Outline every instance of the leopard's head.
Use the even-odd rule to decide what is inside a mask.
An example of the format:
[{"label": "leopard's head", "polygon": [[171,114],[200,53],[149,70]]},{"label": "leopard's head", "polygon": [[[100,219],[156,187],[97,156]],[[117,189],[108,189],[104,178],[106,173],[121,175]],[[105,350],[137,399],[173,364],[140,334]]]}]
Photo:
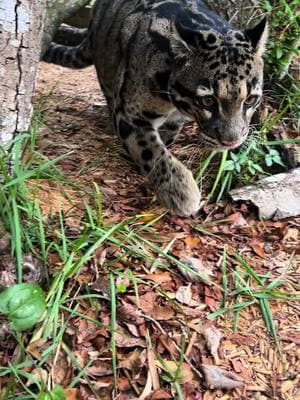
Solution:
[{"label": "leopard's head", "polygon": [[229,29],[223,30],[210,29],[199,32],[178,23],[177,29],[182,43],[177,48],[177,58],[174,63],[175,67],[169,83],[169,88],[174,105],[182,112],[197,122],[199,126],[199,134],[202,141],[208,146],[221,150],[239,147],[245,140],[249,132],[249,124],[255,110],[261,101],[263,85],[263,54],[267,38],[267,22],[265,18],[253,28],[242,31]]}]

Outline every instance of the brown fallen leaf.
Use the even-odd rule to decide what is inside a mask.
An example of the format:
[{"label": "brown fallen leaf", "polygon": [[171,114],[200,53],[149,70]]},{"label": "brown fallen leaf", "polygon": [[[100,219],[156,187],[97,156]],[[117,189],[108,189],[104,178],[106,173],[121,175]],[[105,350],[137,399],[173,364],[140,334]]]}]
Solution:
[{"label": "brown fallen leaf", "polygon": [[168,351],[172,356],[177,357],[178,357],[178,348],[175,344],[173,338],[172,338],[167,334],[163,335],[163,334],[159,336],[159,343],[161,343]]},{"label": "brown fallen leaf", "polygon": [[216,366],[210,365],[201,365],[201,370],[204,376],[206,385],[209,389],[222,389],[231,390],[243,386],[244,384],[242,381],[238,380],[237,376],[227,371],[223,370]]},{"label": "brown fallen leaf", "polygon": [[[171,372],[175,374],[176,372],[179,382],[182,384],[189,382],[194,379],[194,374],[189,364],[188,364],[184,362],[180,365],[174,361],[170,360],[163,360],[163,363],[158,360],[156,360],[156,365],[160,368],[167,372]],[[177,373],[179,367],[179,373],[177,375]]]},{"label": "brown fallen leaf", "polygon": [[30,376],[27,381],[26,384],[27,387],[29,387],[35,382],[39,382],[43,384],[46,382],[47,382],[48,377],[48,373],[46,369],[40,368],[35,368],[30,372]]},{"label": "brown fallen leaf", "polygon": [[[184,399],[185,400],[213,400],[213,398],[211,397],[207,397],[208,391],[204,392],[204,397],[200,391],[199,382],[193,381],[182,385],[182,391]],[[223,400],[223,397],[222,399],[219,400]],[[216,399],[215,396],[214,399]]]},{"label": "brown fallen leaf", "polygon": [[248,225],[248,223],[240,212],[235,212],[226,218],[226,221],[230,223],[230,227],[233,228],[235,228],[244,227]]},{"label": "brown fallen leaf", "polygon": [[206,307],[206,305],[204,304],[198,304],[198,307],[194,308],[189,307],[182,305],[180,308],[181,312],[185,315],[193,318],[202,317],[203,317],[204,311]]},{"label": "brown fallen leaf", "polygon": [[129,390],[129,389],[131,386],[130,380],[128,378],[122,377],[118,377],[118,383],[117,381],[118,390],[121,392]]},{"label": "brown fallen leaf", "polygon": [[259,240],[254,238],[249,243],[250,246],[257,255],[264,259],[268,258],[267,257],[267,255],[264,250],[264,242],[260,241]]},{"label": "brown fallen leaf", "polygon": [[[169,320],[174,316],[174,312],[172,308],[166,304],[160,305],[158,303],[160,297],[154,292],[146,292],[145,294],[139,297],[139,307],[145,315],[149,315],[156,320]],[[127,298],[136,303],[136,296],[127,296]]]},{"label": "brown fallen leaf", "polygon": [[123,302],[123,304],[122,305],[118,307],[118,314],[119,318],[127,322],[132,323],[132,322],[137,325],[143,324],[144,320],[144,319],[140,310],[135,306],[131,304]]},{"label": "brown fallen leaf", "polygon": [[129,335],[117,333],[115,335],[115,339],[117,347],[125,348],[134,347],[146,347],[146,343],[143,339],[135,337],[130,337]]},{"label": "brown fallen leaf", "polygon": [[7,232],[5,232],[2,236],[1,233],[1,224],[0,226],[0,254],[2,253],[9,252],[10,241],[11,237],[9,233]]},{"label": "brown fallen leaf", "polygon": [[176,292],[175,295],[176,300],[181,303],[190,306],[197,306],[200,304],[192,298],[191,283],[190,283],[186,286],[180,286]]},{"label": "brown fallen leaf", "polygon": [[71,388],[67,388],[69,389],[64,389],[64,393],[65,393],[66,400],[83,400],[83,399],[80,393],[79,389]]},{"label": "brown fallen leaf", "polygon": [[173,399],[173,396],[171,394],[164,390],[157,390],[153,392],[152,392],[150,396],[146,399],[149,400],[166,400]]},{"label": "brown fallen leaf", "polygon": [[133,372],[134,373],[142,367],[146,360],[146,354],[144,349],[143,351],[139,350],[135,349],[135,350],[129,353],[124,354],[120,353],[119,355],[118,362],[118,368],[120,369],[124,368],[129,370]]},{"label": "brown fallen leaf", "polygon": [[155,391],[160,389],[160,384],[159,377],[156,364],[155,361],[155,356],[154,352],[152,348],[148,348],[147,351],[148,365],[151,376],[152,383],[152,387]]},{"label": "brown fallen leaf", "polygon": [[163,284],[164,284],[167,282],[172,282],[173,278],[170,273],[171,272],[165,271],[160,271],[159,273],[147,274],[140,275],[141,278],[144,279],[150,280],[160,285]]},{"label": "brown fallen leaf", "polygon": [[186,248],[185,249],[187,253],[192,251],[193,249],[198,247],[201,242],[201,239],[199,237],[195,236],[189,236],[183,239],[183,240],[186,246]]},{"label": "brown fallen leaf", "polygon": [[201,331],[206,341],[207,346],[210,352],[214,358],[217,363],[218,361],[218,349],[220,344],[221,338],[222,340],[223,335],[215,326],[211,325],[205,325],[207,326],[203,326],[203,328]]},{"label": "brown fallen leaf", "polygon": [[290,252],[295,251],[297,255],[298,254],[300,253],[300,230],[296,228],[288,228],[283,239],[282,244],[283,242],[283,247],[286,251]]},{"label": "brown fallen leaf", "polygon": [[193,283],[197,282],[202,281],[201,277],[202,275],[205,280],[209,280],[209,276],[210,276],[214,275],[212,271],[212,268],[209,262],[204,263],[201,259],[194,257],[186,256],[180,259],[186,266],[186,268],[182,267],[179,264],[178,268],[183,276],[189,281]]},{"label": "brown fallen leaf", "polygon": [[171,307],[167,305],[162,305],[164,306],[154,306],[153,310],[150,314],[155,320],[160,321],[167,321],[173,318],[174,314],[174,312],[172,308]]},{"label": "brown fallen leaf", "polygon": [[146,384],[143,391],[140,395],[137,400],[146,400],[147,397],[151,394],[152,390],[152,377],[150,371],[148,369],[147,378]]},{"label": "brown fallen leaf", "polygon": [[218,303],[216,300],[216,294],[213,289],[210,288],[206,286],[204,292],[204,303],[209,307],[212,312],[216,311],[218,308]]},{"label": "brown fallen leaf", "polygon": [[51,369],[51,376],[54,383],[63,386],[67,386],[70,382],[72,377],[73,371],[73,369],[71,365],[71,361],[69,360],[65,352],[60,351],[55,360],[55,364],[54,362]]},{"label": "brown fallen leaf", "polygon": [[113,372],[109,361],[111,360],[103,359],[105,360],[97,360],[94,364],[94,365],[88,368],[87,369],[86,371],[89,376],[99,377],[106,376],[110,376],[112,373]]},{"label": "brown fallen leaf", "polygon": [[40,338],[40,339],[35,340],[31,341],[27,347],[26,346],[26,351],[33,357],[39,360],[40,360],[42,355],[43,351],[47,348],[48,344],[45,340]]},{"label": "brown fallen leaf", "polygon": [[136,337],[140,337],[139,329],[138,328],[142,325],[144,324],[134,325],[134,323],[128,323],[124,322],[124,324],[127,328],[130,333],[134,336]]}]

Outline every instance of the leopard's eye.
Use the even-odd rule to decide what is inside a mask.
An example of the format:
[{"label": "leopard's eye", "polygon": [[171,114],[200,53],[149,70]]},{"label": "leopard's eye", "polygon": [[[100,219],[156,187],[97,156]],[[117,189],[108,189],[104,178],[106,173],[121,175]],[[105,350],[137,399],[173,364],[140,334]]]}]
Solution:
[{"label": "leopard's eye", "polygon": [[209,108],[213,106],[215,102],[215,100],[213,96],[204,96],[199,99],[200,106],[201,105],[205,107]]},{"label": "leopard's eye", "polygon": [[253,106],[257,103],[258,99],[258,96],[254,95],[251,95],[247,97],[244,103],[247,107],[249,107]]}]

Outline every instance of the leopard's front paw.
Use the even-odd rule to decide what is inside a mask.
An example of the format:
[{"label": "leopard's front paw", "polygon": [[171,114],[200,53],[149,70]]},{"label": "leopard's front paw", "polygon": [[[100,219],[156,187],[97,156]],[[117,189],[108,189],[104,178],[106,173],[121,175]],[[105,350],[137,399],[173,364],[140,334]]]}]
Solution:
[{"label": "leopard's front paw", "polygon": [[193,177],[192,172],[185,167],[181,162],[173,158],[171,167],[167,173],[166,173],[157,180],[155,186],[155,191],[159,201],[174,214],[182,216],[188,216],[195,215],[199,210],[201,197],[199,189]]}]

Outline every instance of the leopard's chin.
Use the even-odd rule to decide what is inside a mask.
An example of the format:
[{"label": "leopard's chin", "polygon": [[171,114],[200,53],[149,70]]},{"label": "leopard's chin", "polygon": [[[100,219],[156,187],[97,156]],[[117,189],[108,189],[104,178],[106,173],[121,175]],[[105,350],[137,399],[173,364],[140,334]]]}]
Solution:
[{"label": "leopard's chin", "polygon": [[228,143],[220,143],[220,144],[217,148],[217,150],[222,152],[226,150],[231,150],[235,149],[239,147],[243,144],[244,140],[245,139],[237,141],[236,141]]},{"label": "leopard's chin", "polygon": [[207,149],[212,150],[216,150],[219,152],[223,152],[226,150],[231,150],[235,149],[239,147],[244,143],[245,139],[242,139],[242,140],[231,142],[226,143],[222,143],[218,142],[219,143],[213,143],[206,141],[204,141],[204,144]]}]

